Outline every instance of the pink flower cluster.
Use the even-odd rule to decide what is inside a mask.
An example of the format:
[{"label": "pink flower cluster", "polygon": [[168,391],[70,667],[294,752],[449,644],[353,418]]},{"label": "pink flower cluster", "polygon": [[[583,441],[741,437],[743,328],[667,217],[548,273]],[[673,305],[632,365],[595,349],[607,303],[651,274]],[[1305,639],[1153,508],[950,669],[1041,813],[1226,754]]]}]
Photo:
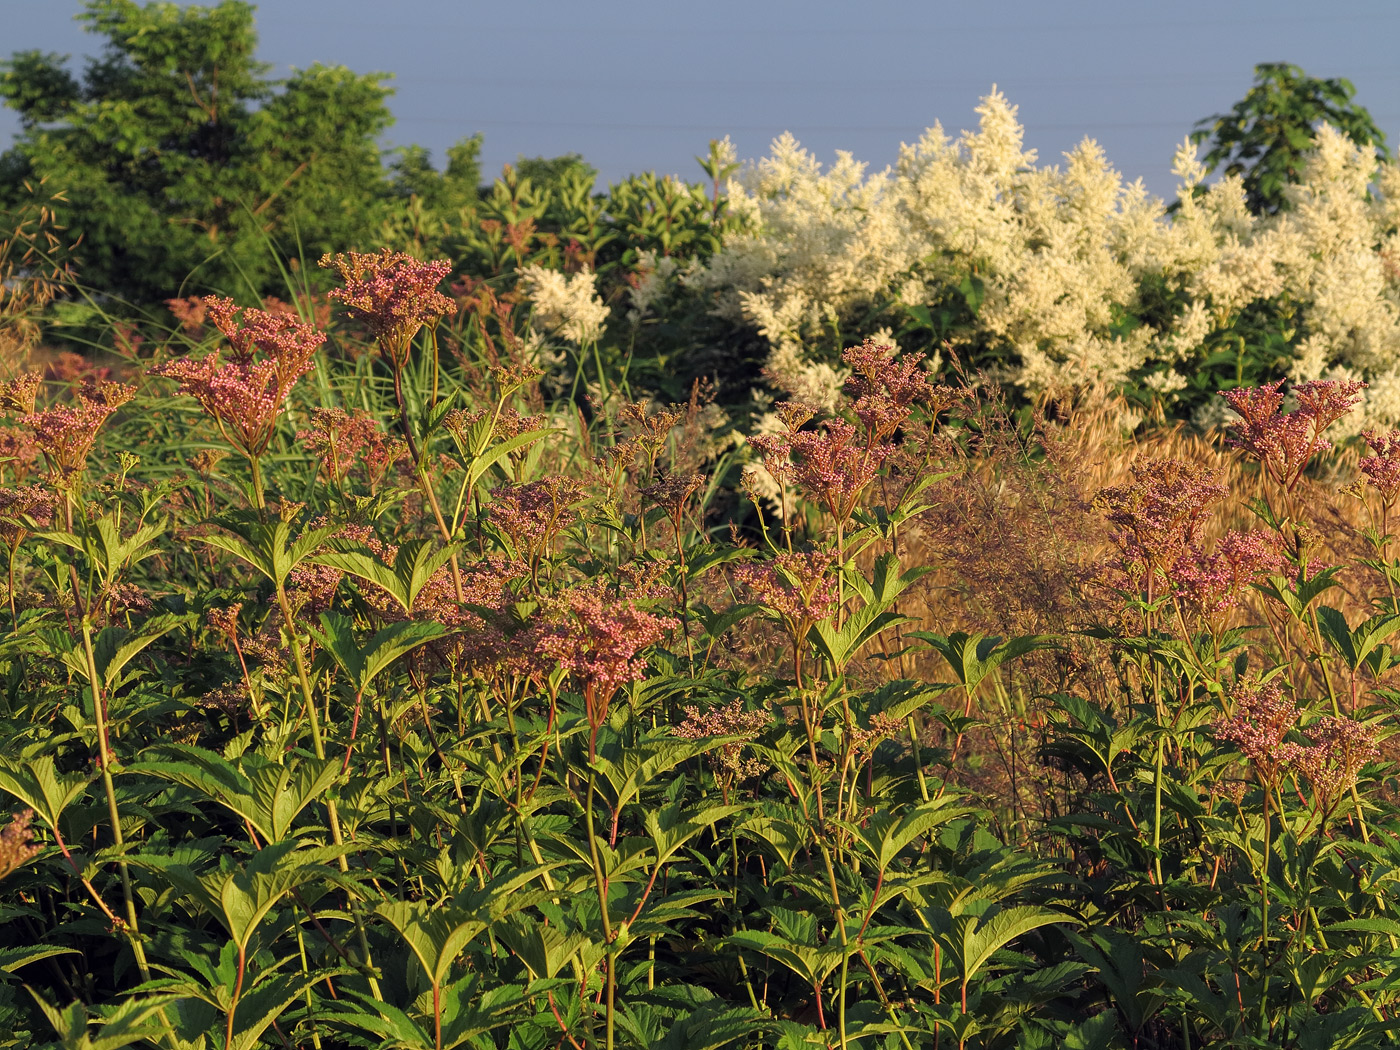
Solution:
[{"label": "pink flower cluster", "polygon": [[0,463],[11,472],[15,482],[23,483],[31,473],[40,456],[39,447],[30,431],[26,428],[4,424],[0,429]]},{"label": "pink flower cluster", "polygon": [[690,705],[684,707],[685,719],[673,728],[676,735],[688,740],[697,740],[720,736],[729,736],[741,738],[721,746],[709,755],[711,763],[717,774],[730,780],[745,779],[762,774],[769,767],[761,759],[744,756],[746,744],[756,739],[761,732],[770,726],[772,719],[768,712],[761,710],[745,710],[741,700],[736,698],[726,705],[710,708],[702,713],[698,707]]},{"label": "pink flower cluster", "polygon": [[376,491],[390,469],[404,452],[402,440],[390,438],[370,415],[361,409],[349,414],[340,408],[317,408],[312,410],[312,426],[297,433],[297,439],[303,442],[311,453],[321,459],[321,468],[328,480],[342,484],[357,459],[363,464],[371,493]]},{"label": "pink flower cluster", "polygon": [[923,403],[945,408],[951,398],[951,390],[933,385],[925,371],[919,367],[924,354],[909,354],[895,361],[893,348],[867,339],[862,345],[845,349],[842,360],[853,369],[843,391],[852,402],[852,410],[867,432],[869,445],[888,441],[909,417],[915,404]]},{"label": "pink flower cluster", "polygon": [[904,731],[905,723],[900,719],[886,712],[880,712],[873,716],[868,727],[864,729],[857,728],[852,731],[851,751],[857,763],[862,762],[872,757],[879,745],[885,741],[894,738]]},{"label": "pink flower cluster", "polygon": [[1136,462],[1131,469],[1132,483],[1102,490],[1094,501],[1117,530],[1114,537],[1135,575],[1144,575],[1149,579],[1170,569],[1193,549],[1208,506],[1225,498],[1229,492],[1216,471],[1181,461],[1161,459]]},{"label": "pink flower cluster", "polygon": [[350,253],[323,256],[320,267],[336,270],[345,286],[330,292],[330,297],[346,306],[351,319],[364,322],[379,341],[382,349],[395,367],[401,367],[406,361],[411,340],[424,324],[434,324],[455,306],[453,300],[436,289],[452,269],[449,261],[424,262],[404,253],[385,249],[379,253]]},{"label": "pink flower cluster", "polygon": [[1368,430],[1363,436],[1373,455],[1362,459],[1360,463],[1360,469],[1368,482],[1378,491],[1385,506],[1389,508],[1400,494],[1400,431],[1392,431],[1385,436]]},{"label": "pink flower cluster", "polygon": [[97,432],[115,410],[135,397],[135,388],[90,374],[69,403],[57,404],[41,411],[36,406],[43,379],[39,373],[24,373],[0,385],[0,407],[18,416],[28,434],[10,427],[0,433],[0,459],[10,463],[19,481],[28,475],[30,465],[42,454],[47,462],[51,477],[62,482],[81,470],[96,440]]},{"label": "pink flower cluster", "polygon": [[1321,434],[1358,404],[1360,391],[1368,384],[1347,380],[1317,380],[1297,385],[1291,390],[1298,406],[1293,412],[1281,413],[1284,397],[1281,391],[1283,379],[1254,388],[1242,388],[1219,392],[1241,418],[1231,426],[1231,444],[1257,460],[1270,478],[1288,490],[1295,486],[1314,455],[1333,447]]},{"label": "pink flower cluster", "polygon": [[1285,737],[1296,727],[1299,713],[1293,701],[1285,696],[1276,684],[1263,684],[1252,688],[1242,688],[1233,693],[1234,709],[1232,716],[1216,721],[1215,730],[1217,739],[1233,743],[1249,762],[1255,766],[1265,780],[1272,782],[1280,768],[1293,759],[1297,745],[1284,746]]},{"label": "pink flower cluster", "polygon": [[618,599],[600,587],[591,585],[574,588],[556,600],[555,614],[560,622],[538,634],[535,647],[537,654],[567,670],[584,695],[590,726],[596,731],[606,717],[608,706],[618,689],[645,676],[646,662],[639,654],[662,639],[671,621],[638,609],[629,601]]},{"label": "pink flower cluster", "polygon": [[1268,575],[1284,572],[1286,562],[1274,536],[1259,531],[1243,532],[1231,530],[1218,541],[1212,554],[1205,556],[1193,548],[1184,553],[1170,573],[1176,588],[1177,597],[1205,619],[1236,607],[1248,587]]},{"label": "pink flower cluster", "polygon": [[1294,762],[1313,787],[1322,808],[1329,808],[1340,796],[1354,785],[1361,770],[1379,755],[1375,728],[1353,719],[1327,716],[1307,727],[1306,731],[1313,744],[1307,748],[1295,748]]},{"label": "pink flower cluster", "polygon": [[696,473],[668,474],[655,483],[644,487],[641,491],[644,495],[674,518],[679,514],[688,500],[705,486],[706,479],[703,474]]},{"label": "pink flower cluster", "polygon": [[194,397],[204,411],[214,419],[227,440],[252,459],[265,453],[275,432],[276,421],[296,381],[311,370],[311,357],[326,338],[319,332],[287,315],[274,315],[255,308],[238,309],[232,300],[208,297],[205,301],[209,317],[229,342],[227,361],[219,351],[196,361],[181,359],[155,369],[155,374],[177,379],[180,392]]},{"label": "pink flower cluster", "polygon": [[857,428],[846,420],[832,419],[822,422],[820,430],[790,430],[786,433],[753,436],[749,441],[763,456],[765,468],[781,482],[791,478],[809,498],[822,504],[837,521],[844,522],[854,510],[860,495],[895,449],[887,443],[868,444],[860,440]]},{"label": "pink flower cluster", "polygon": [[774,611],[783,620],[793,638],[804,638],[811,625],[832,615],[836,611],[837,599],[836,581],[832,571],[836,557],[833,551],[782,552],[768,562],[744,564],[735,567],[732,572],[734,579],[745,589],[752,600]]},{"label": "pink flower cluster", "polygon": [[493,491],[487,511],[488,520],[509,542],[515,554],[526,561],[531,561],[546,550],[560,531],[576,518],[574,507],[583,497],[583,488],[577,480],[560,475],[553,475],[531,483],[504,486]]},{"label": "pink flower cluster", "polygon": [[38,486],[24,485],[11,489],[0,489],[0,539],[13,549],[28,535],[31,527],[46,528],[52,521],[55,502],[52,493]]},{"label": "pink flower cluster", "polygon": [[859,426],[840,418],[823,421],[815,431],[802,429],[815,413],[805,404],[780,403],[774,407],[786,427],[782,433],[755,436],[748,440],[763,458],[764,467],[781,485],[793,481],[809,499],[822,504],[839,524],[844,525],[856,508],[862,493],[896,451],[893,439],[919,402],[927,405],[936,414],[955,400],[949,388],[934,386],[918,365],[923,355],[911,355],[896,362],[891,348],[867,340],[863,345],[846,349],[842,358],[853,370],[844,388]]},{"label": "pink flower cluster", "polygon": [[84,464],[96,441],[97,432],[115,410],[113,406],[79,399],[74,405],[56,405],[27,418],[26,422],[32,431],[38,446],[49,463],[52,474],[58,477],[68,477],[80,470]]}]

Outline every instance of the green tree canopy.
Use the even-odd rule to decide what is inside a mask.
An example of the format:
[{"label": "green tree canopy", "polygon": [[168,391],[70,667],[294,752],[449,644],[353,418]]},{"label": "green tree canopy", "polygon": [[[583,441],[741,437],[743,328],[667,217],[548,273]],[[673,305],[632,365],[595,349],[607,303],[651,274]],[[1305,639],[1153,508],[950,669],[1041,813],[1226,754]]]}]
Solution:
[{"label": "green tree canopy", "polygon": [[1226,175],[1242,174],[1249,207],[1256,214],[1275,213],[1286,205],[1285,186],[1297,181],[1317,127],[1326,121],[1361,146],[1372,146],[1383,153],[1385,137],[1365,108],[1353,102],[1355,88],[1348,79],[1319,79],[1307,76],[1301,68],[1283,62],[1255,65],[1255,83],[1228,114],[1218,114],[1200,121],[1192,135],[1193,141],[1211,143],[1203,162],[1209,172],[1222,168]]},{"label": "green tree canopy", "polygon": [[364,243],[377,224],[387,188],[376,137],[391,123],[382,74],[358,75],[342,67],[312,66],[275,81],[254,57],[257,40],[251,4],[230,0],[208,7],[116,0],[90,0],[79,18],[107,42],[79,80],[66,68],[67,57],[26,50],[0,65],[0,96],[19,113],[23,129],[14,147],[0,157],[0,204],[14,205],[39,177],[68,197],[59,219],[78,248],[81,276],[91,286],[139,303],[204,289],[268,291],[277,286],[277,268],[269,241],[288,251],[299,241],[309,254]]}]

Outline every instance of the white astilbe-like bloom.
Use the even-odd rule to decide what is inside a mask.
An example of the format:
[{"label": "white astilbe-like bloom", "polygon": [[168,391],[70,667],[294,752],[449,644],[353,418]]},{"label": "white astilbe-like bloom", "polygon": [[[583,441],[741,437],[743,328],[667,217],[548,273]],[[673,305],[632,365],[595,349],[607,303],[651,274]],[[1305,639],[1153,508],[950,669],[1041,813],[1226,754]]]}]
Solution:
[{"label": "white astilbe-like bloom", "polygon": [[638,323],[664,295],[678,268],[675,260],[667,256],[659,256],[653,251],[643,249],[638,252],[636,271],[636,282],[630,290],[631,308],[628,313],[628,319],[634,324]]},{"label": "white astilbe-like bloom", "polygon": [[1290,208],[1275,216],[1252,216],[1239,177],[1224,177],[1207,186],[1196,147],[1188,141],[1176,152],[1179,204],[1174,212],[1113,169],[1096,143],[1086,139],[1056,166],[1042,166],[1025,144],[1014,106],[995,89],[978,107],[979,128],[953,139],[935,124],[886,171],[872,173],[847,153],[825,169],[788,134],[775,141],[769,156],[747,167],[730,184],[730,209],[746,221],[712,258],[678,276],[723,316],[752,325],[771,347],[765,375],[781,395],[828,408],[843,377],[833,361],[814,358],[812,347],[854,343],[875,332],[882,308],[930,306],[976,277],[972,324],[956,333],[952,349],[995,348],[1007,363],[998,377],[1032,392],[1142,380],[1167,399],[1184,387],[1191,357],[1239,345],[1232,327],[1251,306],[1269,306],[1288,319],[1293,379],[1352,376],[1372,382],[1357,426],[1391,426],[1400,418],[1400,171],[1324,124],[1300,183],[1290,189]]},{"label": "white astilbe-like bloom", "polygon": [[571,275],[532,264],[521,271],[526,293],[532,304],[531,328],[542,335],[558,335],[577,344],[597,342],[609,315],[609,309],[597,294],[594,274],[586,269]]}]

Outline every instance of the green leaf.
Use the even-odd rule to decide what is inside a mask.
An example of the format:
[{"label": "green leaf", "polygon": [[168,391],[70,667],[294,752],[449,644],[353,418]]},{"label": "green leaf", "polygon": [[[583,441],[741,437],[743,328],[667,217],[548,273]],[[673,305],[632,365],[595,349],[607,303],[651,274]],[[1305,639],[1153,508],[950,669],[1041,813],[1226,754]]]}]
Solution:
[{"label": "green leaf", "polygon": [[1055,643],[1051,637],[1040,635],[1015,637],[1004,643],[1000,637],[955,632],[947,636],[926,632],[910,632],[907,637],[921,640],[942,655],[969,693],[974,692],[985,678],[1005,662],[1035,650],[1052,647]]},{"label": "green leaf", "polygon": [[408,652],[450,633],[446,627],[435,622],[410,620],[391,623],[374,634],[362,650],[355,639],[352,621],[341,613],[325,612],[320,615],[323,631],[310,630],[312,635],[350,679],[356,693],[363,693],[376,676]]},{"label": "green leaf", "polygon": [[971,982],[978,972],[996,952],[1017,938],[1040,927],[1061,923],[1077,923],[1076,919],[1063,913],[1050,911],[1032,906],[1014,906],[998,910],[985,922],[975,915],[967,914],[953,917],[959,935],[953,943],[964,985]]},{"label": "green leaf", "polygon": [[0,790],[4,790],[30,809],[51,828],[56,828],[60,817],[64,810],[84,793],[94,777],[77,774],[59,774],[54,759],[51,755],[40,755],[28,760],[14,760],[0,755]]},{"label": "green leaf", "polygon": [[404,613],[412,613],[412,602],[406,583],[401,580],[394,570],[380,561],[370,548],[359,542],[335,538],[330,538],[324,545],[325,549],[309,558],[312,563],[333,568],[374,584],[394,598]]},{"label": "green leaf", "polygon": [[54,956],[66,954],[79,954],[75,948],[55,946],[19,946],[0,949],[0,970],[10,973],[30,963]]}]

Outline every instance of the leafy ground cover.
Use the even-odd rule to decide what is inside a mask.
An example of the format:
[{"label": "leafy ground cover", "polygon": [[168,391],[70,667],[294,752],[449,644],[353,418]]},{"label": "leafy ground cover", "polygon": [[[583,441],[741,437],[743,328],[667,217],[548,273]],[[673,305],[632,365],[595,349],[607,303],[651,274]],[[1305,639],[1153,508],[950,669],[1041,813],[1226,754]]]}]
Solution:
[{"label": "leafy ground cover", "polygon": [[681,405],[632,402],[601,360],[573,362],[594,393],[581,400],[535,369],[516,303],[440,291],[449,267],[388,253],[327,258],[333,308],[186,300],[180,327],[109,366],[69,355],[5,383],[0,533],[6,542],[0,787],[16,813],[0,839],[0,1040],[13,1047],[855,1047],[1381,1047],[1397,1042],[1395,879],[1400,857],[1389,734],[1400,565],[1388,530],[1400,487],[1400,436],[1368,434],[1369,453],[1331,452],[1326,435],[1357,403],[1359,383],[1336,380],[1235,389],[1229,448],[1171,430],[1125,440],[1109,412],[1057,407],[1023,428],[978,376],[938,385],[918,358],[869,342],[844,351],[849,376],[834,410],[779,403],[781,425],[738,450],[712,433],[701,386]]}]

